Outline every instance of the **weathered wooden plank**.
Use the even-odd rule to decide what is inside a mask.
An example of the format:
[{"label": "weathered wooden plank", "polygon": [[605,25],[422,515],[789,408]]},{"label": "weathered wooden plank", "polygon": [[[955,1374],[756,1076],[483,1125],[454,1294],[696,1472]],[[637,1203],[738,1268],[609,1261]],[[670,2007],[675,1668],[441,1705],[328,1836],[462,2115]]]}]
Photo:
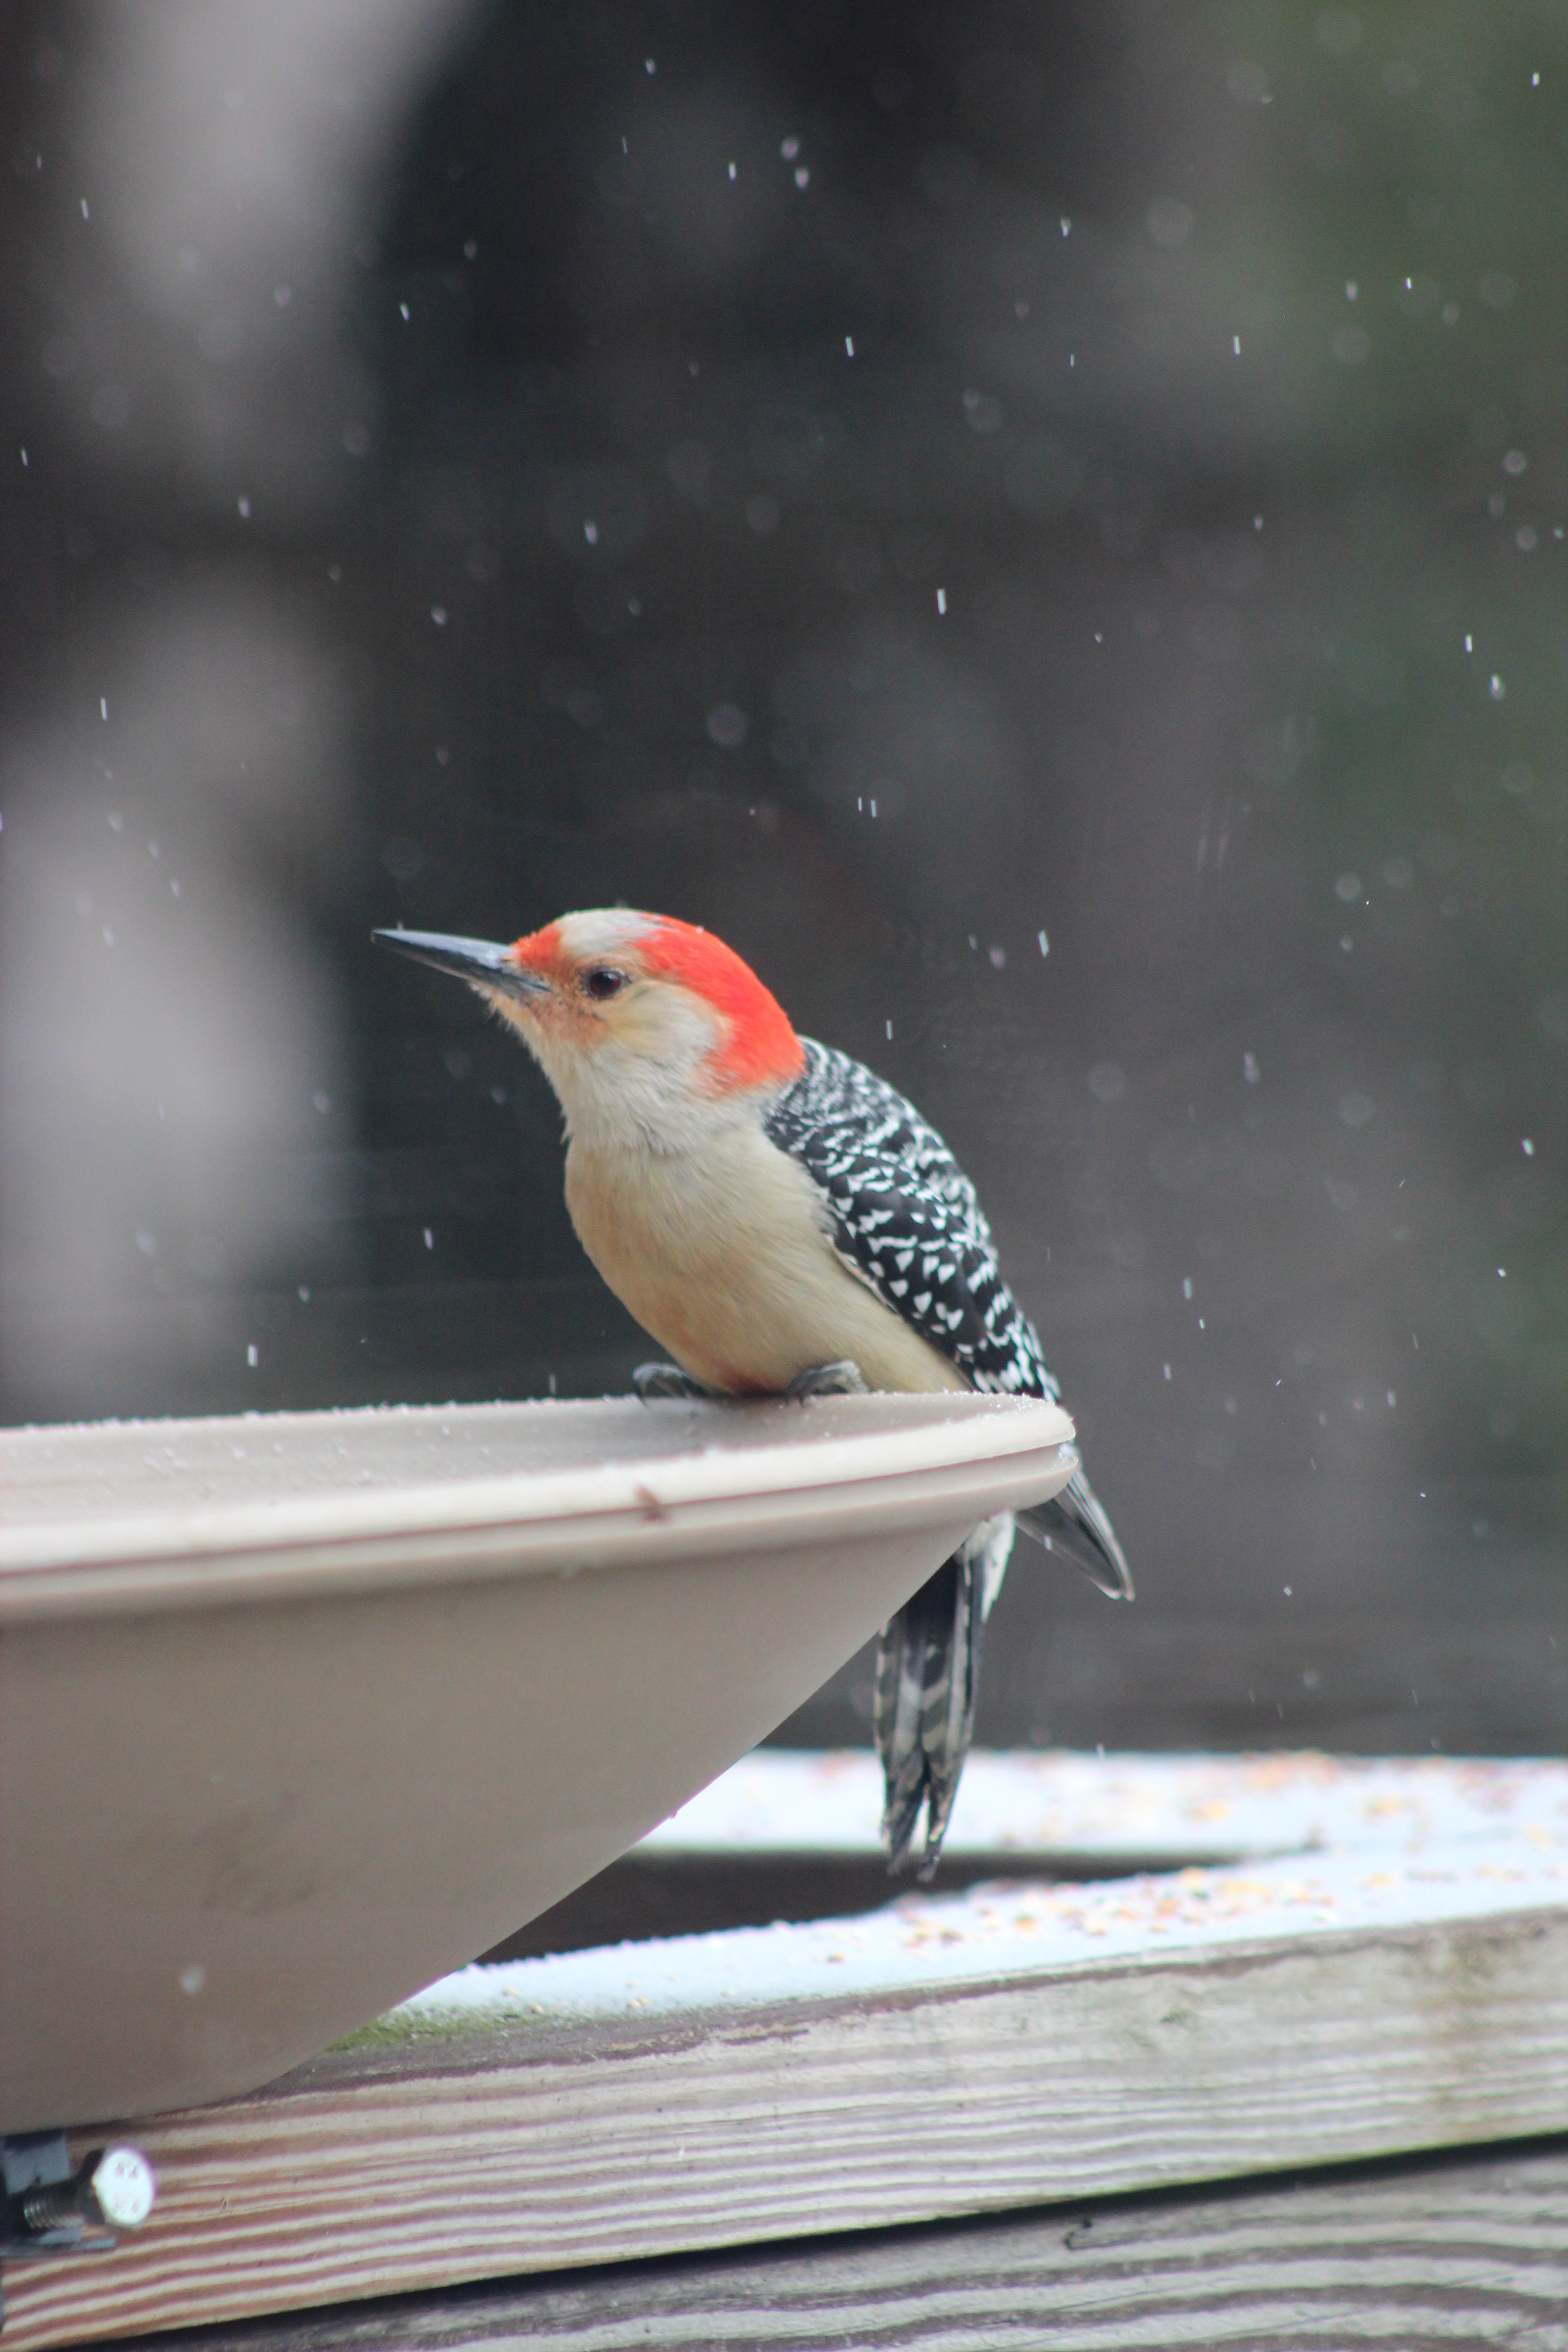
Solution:
[{"label": "weathered wooden plank", "polygon": [[988,2352],[1048,2344],[1052,2352],[1157,2352],[1184,2345],[1225,2352],[1340,2352],[1363,2343],[1405,2352],[1452,2352],[1455,2345],[1509,2352],[1563,2352],[1568,2329],[1568,2149],[1510,2151],[1504,2158],[1355,2172],[1226,2194],[1049,2208],[1022,2217],[641,2265],[440,2296],[426,2296],[182,2336],[182,2352],[499,2352],[548,2345],[576,2352],[712,2352],[719,2345],[765,2352]]},{"label": "weathered wooden plank", "polygon": [[905,2221],[1568,2127],[1568,1923],[1563,1856],[1525,1841],[1428,1849],[1415,1861],[1353,1854],[1094,1887],[1013,1887],[898,1906],[871,1919],[722,1936],[467,1971],[403,2008],[381,2030],[252,2097],[135,2127],[163,2183],[154,2222],[110,2261],[15,2272],[6,2351],[538,2270]]}]

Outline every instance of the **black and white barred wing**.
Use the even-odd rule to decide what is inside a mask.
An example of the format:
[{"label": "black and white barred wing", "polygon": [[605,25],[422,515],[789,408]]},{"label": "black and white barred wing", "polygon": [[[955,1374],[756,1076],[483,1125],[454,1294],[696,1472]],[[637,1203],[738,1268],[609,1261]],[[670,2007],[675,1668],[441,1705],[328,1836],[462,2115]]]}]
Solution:
[{"label": "black and white barred wing", "polygon": [[[888,1304],[982,1390],[1058,1400],[1060,1391],[1043,1358],[1037,1334],[1002,1277],[992,1236],[973,1185],[941,1138],[896,1089],[846,1055],[804,1039],[806,1069],[769,1110],[765,1123],[770,1139],[804,1165],[826,1199],[837,1253]],[[1019,1516],[1019,1526],[1114,1596],[1132,1597],[1131,1578],[1109,1519],[1079,1468],[1058,1499]]]},{"label": "black and white barred wing", "polygon": [[1131,1574],[1107,1514],[1079,1467],[1075,1470],[1067,1486],[1049,1502],[1015,1514],[1016,1525],[1055,1555],[1066,1559],[1109,1597],[1131,1600],[1135,1597]]},{"label": "black and white barred wing", "polygon": [[940,1137],[894,1088],[851,1057],[804,1040],[807,1067],[768,1112],[765,1126],[772,1140],[803,1164],[826,1197],[838,1255],[900,1315],[982,1389],[1056,1398],[1059,1392],[1044,1361],[1035,1333],[1001,1277],[993,1241],[973,1186]]}]

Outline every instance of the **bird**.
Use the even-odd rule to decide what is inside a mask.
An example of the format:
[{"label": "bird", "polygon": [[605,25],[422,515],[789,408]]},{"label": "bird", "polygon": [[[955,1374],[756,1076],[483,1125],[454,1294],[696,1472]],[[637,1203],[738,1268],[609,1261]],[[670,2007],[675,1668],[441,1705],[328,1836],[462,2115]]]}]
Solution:
[{"label": "bird", "polygon": [[[677,918],[617,908],[571,912],[507,944],[393,928],[374,931],[377,943],[468,982],[528,1048],[554,1090],[565,1119],[565,1204],[584,1251],[611,1290],[672,1360],[639,1366],[633,1385],[643,1399],[977,1390],[1059,1399],[1033,1325],[1006,1286],[975,1189],[939,1135],[893,1087],[848,1055],[797,1034],[783,1007],[742,957],[710,930]],[[984,1520],[881,1632],[872,1713],[884,1783],[882,1837],[891,1871],[917,1863],[927,1883],[936,1870],[973,1730],[984,1630],[1020,1527],[1113,1597],[1132,1598],[1132,1581],[1119,1541],[1075,1454],[1071,1479],[1050,1503]]]}]

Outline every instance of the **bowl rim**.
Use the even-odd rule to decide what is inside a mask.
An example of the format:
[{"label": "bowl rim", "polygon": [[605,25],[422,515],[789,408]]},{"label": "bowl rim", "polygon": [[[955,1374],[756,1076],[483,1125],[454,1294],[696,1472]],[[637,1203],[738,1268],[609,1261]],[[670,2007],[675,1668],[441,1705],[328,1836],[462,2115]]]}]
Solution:
[{"label": "bowl rim", "polygon": [[[1072,1422],[1058,1404],[1041,1399],[946,1391],[936,1395],[831,1399],[805,1409],[826,1423],[820,1436],[791,1441],[704,1444],[725,1404],[673,1406],[692,1424],[689,1451],[636,1452],[588,1465],[279,1496],[276,1500],[206,1501],[68,1519],[26,1518],[26,1495],[13,1484],[10,1523],[0,1527],[0,1628],[65,1615],[102,1615],[448,1582],[508,1574],[574,1573],[737,1549],[749,1552],[851,1534],[870,1517],[889,1528],[934,1516],[981,1517],[1057,1492],[1071,1470]],[[330,1429],[339,1440],[404,1412],[447,1425],[463,1419],[598,1413],[626,1399],[356,1410],[353,1412],[215,1417],[198,1423],[107,1423],[0,1435],[0,1474],[24,1468],[18,1437],[68,1445],[89,1479],[100,1433],[121,1442],[129,1430],[250,1433],[254,1444],[284,1423]],[[772,1403],[743,1408],[760,1421],[801,1408]]]}]

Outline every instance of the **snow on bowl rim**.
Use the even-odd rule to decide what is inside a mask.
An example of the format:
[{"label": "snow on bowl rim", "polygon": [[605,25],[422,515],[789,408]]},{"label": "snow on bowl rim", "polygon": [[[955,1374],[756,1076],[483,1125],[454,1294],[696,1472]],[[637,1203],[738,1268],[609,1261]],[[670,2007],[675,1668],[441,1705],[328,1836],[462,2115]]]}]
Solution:
[{"label": "snow on bowl rim", "polygon": [[[1071,1475],[1073,1424],[1061,1407],[1042,1399],[951,1393],[818,1399],[804,1409],[777,1402],[645,1405],[633,1399],[396,1408],[0,1432],[0,1624],[55,1616],[518,1573],[560,1572],[744,1544],[753,1549],[819,1537],[826,1525],[870,1513],[888,1523],[939,1508],[973,1507],[976,1517],[1044,1499]],[[478,1440],[488,1433],[500,1451],[549,1437],[598,1440],[595,1458],[495,1469]],[[388,1473],[387,1443],[438,1456],[419,1475]]]}]

